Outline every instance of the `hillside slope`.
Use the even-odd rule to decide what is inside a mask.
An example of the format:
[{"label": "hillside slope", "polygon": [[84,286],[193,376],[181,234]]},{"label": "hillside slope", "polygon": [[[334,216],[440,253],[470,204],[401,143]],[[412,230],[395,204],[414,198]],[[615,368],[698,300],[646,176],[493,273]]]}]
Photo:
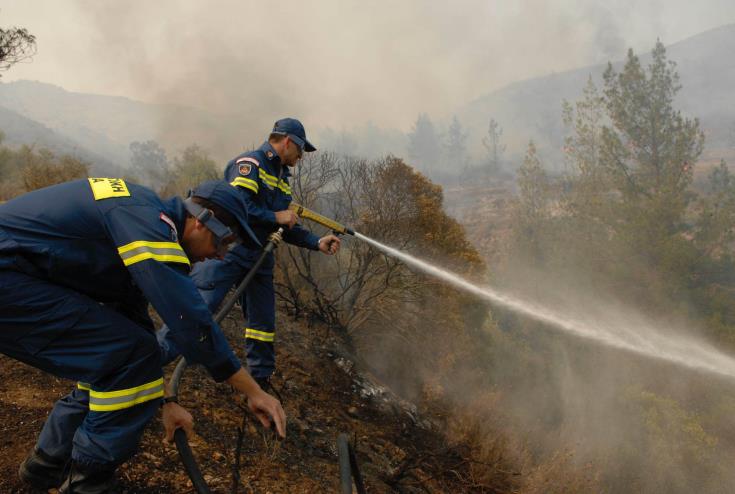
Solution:
[{"label": "hillside slope", "polygon": [[[509,491],[505,473],[498,474],[499,483],[494,486],[473,485],[469,471],[472,466],[458,454],[462,446],[447,444],[434,419],[418,416],[415,408],[392,395],[387,389],[373,383],[347,359],[339,356],[339,346],[324,327],[309,327],[302,321],[289,320],[287,314],[279,314],[279,373],[274,382],[288,415],[288,439],[279,442],[271,432],[264,431],[249,414],[246,424],[239,471],[241,479],[237,492],[306,493],[339,491],[339,479],[336,440],[339,433],[349,433],[357,440],[357,456],[369,492],[428,492]],[[25,492],[17,476],[17,467],[31,447],[53,402],[67,392],[72,383],[54,378],[0,355],[0,414],[3,432],[2,455],[0,462],[0,492]],[[215,384],[202,370],[189,369],[182,382],[181,403],[194,414],[198,436],[190,442],[213,492],[232,492],[234,455],[242,413],[234,402],[229,385]],[[191,492],[191,485],[183,470],[175,447],[162,444],[162,427],[158,417],[147,429],[139,453],[120,469],[119,476],[127,493],[154,493]],[[223,325],[234,342],[240,332],[241,318],[232,314]]]},{"label": "hillside slope", "polygon": [[[560,168],[564,131],[562,123],[562,101],[578,101],[590,76],[599,88],[602,84],[602,76],[607,64],[602,64],[518,82],[475,99],[457,110],[458,117],[469,133],[468,145],[479,153],[482,149],[480,143],[491,117],[499,122],[504,131],[503,140],[508,144],[508,154],[516,157],[522,154],[529,139],[533,139],[542,153],[553,160],[552,167]],[[730,55],[735,49],[735,25],[727,25],[697,35],[667,47],[667,58],[676,62],[682,88],[676,105],[688,116],[699,117],[707,138],[706,146],[710,150],[735,147],[732,134],[735,127],[735,95],[732,90],[732,82],[735,78],[735,60]],[[648,64],[650,52],[638,53],[644,66]],[[622,62],[613,64],[619,69]]]}]

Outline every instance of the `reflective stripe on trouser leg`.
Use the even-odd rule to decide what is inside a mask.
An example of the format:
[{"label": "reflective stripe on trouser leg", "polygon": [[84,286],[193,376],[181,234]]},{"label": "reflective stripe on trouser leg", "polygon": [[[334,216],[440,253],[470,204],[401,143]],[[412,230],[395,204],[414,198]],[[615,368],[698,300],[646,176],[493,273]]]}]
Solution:
[{"label": "reflective stripe on trouser leg", "polygon": [[272,273],[265,274],[257,273],[246,289],[242,303],[244,317],[247,322],[244,333],[247,353],[247,363],[251,375],[256,378],[267,378],[272,374],[275,368],[275,352],[274,348],[275,332],[275,297]]},{"label": "reflective stripe on trouser leg", "polygon": [[66,459],[70,458],[72,450],[72,440],[77,429],[86,417],[89,410],[88,405],[89,393],[84,388],[84,384],[80,383],[67,395],[56,402],[43,427],[38,439],[36,447],[54,458]]},{"label": "reflective stripe on trouser leg", "polygon": [[73,436],[72,458],[83,464],[115,465],[124,461],[134,453],[145,425],[156,412],[159,400],[156,396],[141,402],[138,393],[140,386],[147,386],[161,378],[160,352],[154,335],[113,310],[73,290],[16,272],[0,271],[0,351],[23,362],[55,375],[88,383],[92,391],[102,393],[122,392],[130,406],[110,411],[89,411]]}]

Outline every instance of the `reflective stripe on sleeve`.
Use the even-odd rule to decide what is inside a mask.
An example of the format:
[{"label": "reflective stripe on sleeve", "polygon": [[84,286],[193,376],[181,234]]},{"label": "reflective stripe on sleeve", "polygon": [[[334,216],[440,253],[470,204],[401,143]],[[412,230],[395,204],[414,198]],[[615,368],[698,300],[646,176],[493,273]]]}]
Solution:
[{"label": "reflective stripe on sleeve", "polygon": [[88,383],[78,382],[77,384],[77,388],[80,390],[85,391],[90,391],[90,386]]},{"label": "reflective stripe on sleeve", "polygon": [[118,247],[118,251],[126,267],[136,263],[147,259],[151,259],[162,262],[175,262],[190,265],[190,262],[183,249],[177,242],[160,242],[136,241],[123,246]]},{"label": "reflective stripe on sleeve", "polygon": [[236,177],[229,185],[242,187],[247,188],[257,193],[259,189],[258,183],[254,180],[243,177]]},{"label": "reflective stripe on sleeve", "polygon": [[133,388],[105,392],[101,392],[90,390],[89,407],[91,411],[113,411],[128,408],[163,396],[164,392],[163,377],[156,380]]},{"label": "reflective stripe on sleeve", "polygon": [[277,187],[286,194],[291,195],[291,187],[287,183],[282,180],[280,180],[276,177],[267,173],[261,167],[259,170],[259,178],[272,187]]},{"label": "reflective stripe on sleeve", "polygon": [[275,334],[274,332],[266,332],[257,330],[250,328],[245,328],[245,338],[253,339],[265,342],[274,342]]}]

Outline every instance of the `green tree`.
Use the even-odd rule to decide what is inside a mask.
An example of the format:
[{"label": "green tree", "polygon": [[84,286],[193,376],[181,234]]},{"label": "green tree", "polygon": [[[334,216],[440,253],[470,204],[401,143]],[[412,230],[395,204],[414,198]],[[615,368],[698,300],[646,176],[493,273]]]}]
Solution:
[{"label": "green tree", "polygon": [[441,153],[439,136],[432,121],[427,114],[423,113],[418,116],[416,121],[412,130],[408,135],[408,154],[416,167],[427,172],[435,171],[439,165]]},{"label": "green tree", "polygon": [[446,163],[453,169],[463,170],[466,172],[469,164],[468,160],[466,144],[467,135],[458,119],[455,115],[451,122],[446,135],[446,141],[444,147]]},{"label": "green tree", "polygon": [[502,157],[505,151],[506,147],[501,141],[503,132],[503,129],[495,119],[491,118],[489,122],[487,133],[483,138],[482,143],[485,148],[487,153],[486,162],[488,180],[492,174],[500,170],[502,161]]},{"label": "green tree", "polygon": [[725,161],[721,160],[720,164],[710,172],[705,196],[701,201],[702,211],[697,224],[696,240],[698,244],[708,256],[717,258],[729,253],[729,248],[735,239],[735,179],[730,172]]},{"label": "green tree", "polygon": [[146,185],[156,188],[160,187],[169,180],[169,175],[171,171],[165,151],[156,141],[149,140],[144,142],[135,141],[130,144],[131,162],[131,172]]},{"label": "green tree", "polygon": [[197,145],[191,145],[184,150],[181,157],[174,157],[172,170],[168,181],[159,192],[162,196],[166,197],[175,195],[186,196],[187,192],[202,182],[209,180],[215,180],[221,178],[222,174],[215,163],[204,150]]},{"label": "green tree", "polygon": [[639,233],[646,229],[650,234],[641,236],[641,246],[657,248],[662,239],[682,231],[684,227],[682,219],[691,198],[688,189],[692,181],[693,167],[703,150],[704,136],[697,119],[684,118],[679,111],[674,109],[674,97],[681,88],[674,62],[667,61],[665,47],[658,40],[652,52],[652,60],[646,72],[641,65],[639,59],[630,49],[624,69],[618,74],[610,63],[604,74],[604,102],[610,124],[602,126],[602,140],[599,159],[612,176],[614,190],[620,194],[620,211],[626,223],[639,226]]}]

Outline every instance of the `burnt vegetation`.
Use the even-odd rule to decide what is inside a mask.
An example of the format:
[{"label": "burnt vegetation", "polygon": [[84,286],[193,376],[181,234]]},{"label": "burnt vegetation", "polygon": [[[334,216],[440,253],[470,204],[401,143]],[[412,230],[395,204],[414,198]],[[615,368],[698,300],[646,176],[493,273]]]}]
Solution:
[{"label": "burnt vegetation", "polygon": [[[281,444],[242,417],[227,391],[197,372],[186,378],[184,404],[194,412],[200,436],[193,443],[213,488],[221,492],[312,492],[332,490],[337,486],[336,436],[352,431],[370,492],[722,492],[735,481],[726,460],[735,452],[731,421],[735,407],[731,384],[604,349],[550,332],[539,324],[481,303],[349,237],[337,257],[318,256],[286,245],[279,247],[276,282],[279,304],[279,371],[274,381],[289,414],[289,439]],[[373,238],[447,268],[481,285],[487,281],[535,300],[561,306],[576,294],[613,294],[617,300],[650,316],[685,322],[700,337],[723,349],[735,350],[735,261],[731,254],[735,232],[735,182],[725,162],[701,164],[705,140],[697,120],[681,114],[674,105],[681,82],[661,43],[657,43],[646,68],[631,50],[619,71],[609,66],[601,81],[590,80],[578,101],[565,104],[561,116],[567,128],[565,173],[552,173],[532,141],[518,167],[512,193],[495,186],[503,160],[502,128],[491,118],[485,141],[489,161],[474,183],[463,183],[462,193],[476,194],[477,203],[457,220],[445,213],[444,190],[397,156],[370,161],[328,151],[306,156],[291,181],[296,201]],[[124,178],[152,186],[163,195],[182,194],[200,181],[221,177],[221,167],[196,145],[170,160],[158,142],[131,143],[132,162]],[[88,175],[94,164],[27,146],[15,149],[0,145],[0,201],[40,187]],[[165,492],[189,488],[173,452],[160,444],[158,428],[149,428],[140,454],[122,470],[130,492]],[[19,390],[27,370],[4,358],[2,368],[7,399],[0,409],[5,417],[24,416],[3,471],[8,479],[41,422],[44,411]],[[422,114],[409,141],[412,163],[431,169],[441,152],[432,122]],[[32,393],[50,405],[66,384],[34,373]],[[21,30],[2,59],[11,64],[30,54],[34,38]],[[450,129],[452,154],[458,155],[466,134],[456,118]],[[223,325],[237,347],[242,321],[233,314]],[[9,479],[3,487],[18,489]],[[489,246],[480,253],[473,245]]]}]

